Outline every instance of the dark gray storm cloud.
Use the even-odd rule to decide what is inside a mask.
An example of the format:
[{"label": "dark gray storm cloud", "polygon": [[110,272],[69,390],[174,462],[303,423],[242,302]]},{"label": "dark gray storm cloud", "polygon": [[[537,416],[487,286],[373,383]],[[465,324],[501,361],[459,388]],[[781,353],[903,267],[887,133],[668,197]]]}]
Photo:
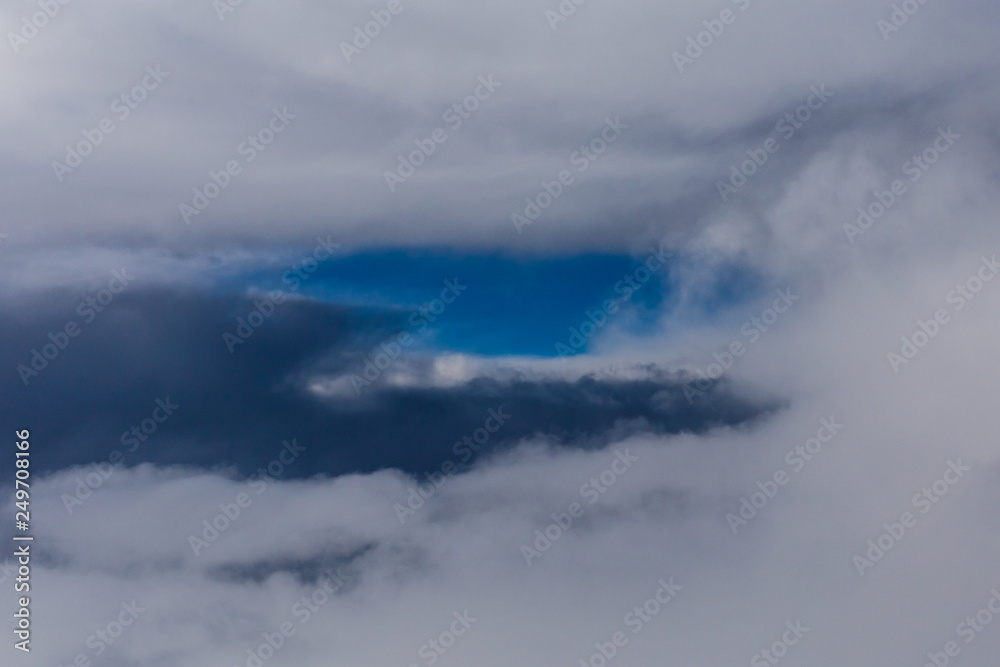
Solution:
[{"label": "dark gray storm cloud", "polygon": [[[683,395],[684,377],[659,371],[642,380],[608,379],[585,375],[576,379],[475,377],[457,385],[400,387],[389,383],[367,387],[357,400],[331,400],[307,390],[305,377],[331,372],[361,374],[373,348],[400,331],[403,318],[397,313],[348,308],[304,299],[285,302],[244,342],[229,351],[222,334],[233,331],[261,297],[214,296],[198,291],[156,289],[124,293],[100,314],[68,296],[33,297],[33,309],[5,318],[0,337],[3,399],[46,445],[39,461],[49,470],[106,459],[117,449],[131,466],[145,461],[203,466],[233,465],[247,475],[276,457],[287,440],[306,448],[287,472],[294,477],[396,468],[416,473],[436,469],[447,459],[466,464],[506,444],[537,436],[576,446],[596,447],[638,431],[665,433],[700,432],[715,426],[742,423],[772,409],[775,405],[740,396],[721,382],[709,396],[689,405]],[[489,421],[490,433],[497,430],[497,418],[503,427],[483,445],[470,439]],[[69,319],[82,329],[74,338],[62,333]]]}]

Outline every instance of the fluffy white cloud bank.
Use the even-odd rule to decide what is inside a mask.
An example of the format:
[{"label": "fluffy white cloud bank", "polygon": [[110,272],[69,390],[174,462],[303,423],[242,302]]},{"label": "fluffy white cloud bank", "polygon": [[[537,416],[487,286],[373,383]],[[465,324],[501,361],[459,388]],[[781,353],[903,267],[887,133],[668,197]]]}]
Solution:
[{"label": "fluffy white cloud bank", "polygon": [[[353,245],[449,243],[483,247],[586,249],[628,246],[633,239],[692,224],[720,207],[712,202],[716,182],[744,152],[757,146],[780,118],[808,100],[811,87],[824,85],[835,95],[775,154],[764,190],[785,186],[813,152],[835,148],[844,132],[871,147],[893,133],[909,134],[923,114],[941,123],[959,123],[937,111],[958,93],[981,119],[995,109],[995,74],[982,64],[996,62],[995,7],[976,1],[925,5],[886,41],[876,24],[892,15],[892,3],[801,3],[792,7],[741,0],[709,8],[698,2],[586,3],[553,32],[545,15],[559,3],[524,0],[484,9],[447,2],[402,3],[403,10],[349,63],[341,47],[384,6],[358,2],[323,5],[303,0],[272,7],[244,2],[220,21],[211,1],[176,7],[104,0],[63,5],[25,44],[13,44],[40,8],[30,1],[6,8],[2,74],[3,192],[12,202],[3,231],[12,245],[109,240],[184,246],[224,238],[248,242],[299,239],[330,233]],[[565,169],[576,179],[537,221],[518,235],[510,219]],[[448,137],[392,192],[384,177],[431,137],[437,127]],[[680,73],[673,54],[686,52],[727,7],[737,17]],[[630,127],[594,161],[580,151],[617,115]],[[878,154],[816,157],[814,169],[865,168]],[[500,84],[464,118],[447,111],[488,95],[479,78],[492,75]],[[273,110],[286,108],[296,118],[272,122]],[[115,33],[113,45],[95,38]],[[185,217],[180,204],[198,209]]]},{"label": "fluffy white cloud bank", "polygon": [[[985,624],[991,592],[1000,585],[998,521],[997,378],[995,347],[1000,281],[987,282],[958,308],[957,285],[971,295],[990,247],[939,253],[935,264],[896,258],[886,265],[856,265],[803,295],[801,302],[732,364],[728,376],[790,401],[787,409],[763,423],[699,436],[634,437],[594,452],[569,451],[532,441],[442,483],[421,506],[409,492],[420,482],[395,473],[302,481],[267,481],[264,489],[217,473],[144,467],[116,471],[81,505],[68,512],[63,498],[90,469],[67,470],[36,484],[33,509],[38,514],[32,592],[34,638],[30,664],[67,664],[79,654],[105,665],[244,665],[269,634],[281,647],[267,664],[432,664],[526,665],[577,664],[621,636],[614,660],[626,664],[768,664],[761,650],[782,653],[782,664],[923,664],[955,641],[953,664],[986,665],[1000,643],[1000,618]],[[895,372],[886,354],[901,350],[942,309],[948,320]],[[143,611],[101,655],[101,636],[133,600]],[[224,525],[219,504],[235,504],[243,492],[245,507],[211,543],[203,521]],[[741,333],[719,330],[720,352]],[[341,583],[316,574],[340,566]],[[277,642],[283,622],[295,634]]]},{"label": "fluffy white cloud bank", "polygon": [[[420,481],[395,473],[250,485],[218,471],[119,469],[70,514],[63,499],[91,469],[65,470],[33,485],[32,654],[16,653],[11,634],[1,650],[9,664],[177,665],[249,665],[267,635],[292,628],[268,665],[594,665],[619,641],[608,664],[796,664],[987,665],[1000,647],[998,548],[999,319],[996,80],[995,6],[981,2],[927,3],[886,41],[877,25],[893,8],[869,3],[752,4],[688,69],[678,74],[671,54],[719,13],[696,2],[624,6],[592,0],[552,32],[544,13],[556,3],[519,2],[490,8],[411,3],[355,62],[347,63],[338,44],[369,18],[370,5],[244,4],[220,22],[209,2],[176,11],[126,3],[68,4],[2,68],[3,185],[9,207],[1,252],[13,292],[101,276],[131,256],[168,282],[181,265],[208,276],[216,258],[232,267],[255,258],[221,252],[215,242],[294,241],[332,233],[346,244],[451,244],[567,251],[616,248],[643,252],[649,241],[673,233],[680,256],[680,304],[654,336],[637,341],[612,324],[602,332],[586,364],[656,363],[725,377],[789,406],[768,420],[698,436],[635,436],[588,453],[533,441],[444,482],[412,515],[400,511]],[[509,215],[568,164],[577,144],[619,112],[633,125],[558,209],[516,234]],[[504,85],[397,194],[387,190],[382,173],[490,71]],[[238,153],[238,145],[286,103],[299,117],[187,228],[177,207]],[[61,184],[50,166],[158,61],[171,75]],[[705,316],[704,286],[720,266],[751,266],[775,289],[794,289],[795,307],[769,315],[775,296]],[[724,202],[717,187],[823,82],[835,95]],[[447,360],[400,380],[444,385],[483,371],[483,360]],[[32,274],[28,256],[88,239],[76,259],[55,252]],[[203,523],[244,504],[212,542]],[[690,400],[711,400],[712,379],[703,379]],[[93,46],[96,34],[119,36],[115,49]],[[195,258],[179,260],[158,246],[191,250]],[[5,10],[9,27],[34,5]],[[938,128],[961,135],[944,151]],[[859,206],[873,218],[858,234]]]}]

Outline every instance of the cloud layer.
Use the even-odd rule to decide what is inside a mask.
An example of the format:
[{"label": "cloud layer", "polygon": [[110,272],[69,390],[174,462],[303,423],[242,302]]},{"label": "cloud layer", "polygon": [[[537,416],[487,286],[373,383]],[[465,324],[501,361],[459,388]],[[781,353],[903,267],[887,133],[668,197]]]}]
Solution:
[{"label": "cloud layer", "polygon": [[[4,219],[0,224],[0,388],[8,428],[32,430],[33,652],[26,656],[3,644],[10,663],[137,665],[423,665],[796,664],[989,665],[1000,648],[997,491],[999,268],[996,6],[979,0],[937,3],[694,3],[515,2],[481,8],[445,2],[229,4],[223,0],[167,9],[148,3],[62,3],[42,27],[26,28],[41,5],[27,1],[0,11],[9,46],[0,73]],[[534,299],[517,317],[480,316],[480,328],[527,338],[574,306],[581,316],[617,292],[596,275],[636,271],[650,253],[670,251],[669,270],[651,276],[641,304],[595,331],[571,358],[480,354],[457,318],[417,338],[410,316],[424,305],[423,275],[393,257],[436,253],[505,268],[481,277],[492,297],[465,296],[473,310]],[[341,247],[308,288],[268,303],[275,278],[325,245]],[[525,280],[573,265],[562,276],[571,299]],[[10,558],[0,572],[4,591],[15,582]],[[0,488],[8,489],[14,468],[4,462]],[[514,281],[507,262],[528,266]]]}]

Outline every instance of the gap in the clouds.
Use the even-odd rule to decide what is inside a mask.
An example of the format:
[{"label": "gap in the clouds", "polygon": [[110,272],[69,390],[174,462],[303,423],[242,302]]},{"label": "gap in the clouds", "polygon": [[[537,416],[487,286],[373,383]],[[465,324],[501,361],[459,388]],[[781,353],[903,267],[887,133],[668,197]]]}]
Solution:
[{"label": "gap in the clouds", "polygon": [[[293,291],[315,299],[349,306],[410,312],[440,296],[447,279],[468,287],[431,325],[429,344],[438,349],[484,355],[515,355],[556,356],[556,342],[568,343],[572,327],[578,331],[585,322],[602,319],[603,304],[613,298],[618,309],[607,316],[607,323],[596,329],[599,333],[616,326],[635,336],[651,333],[659,316],[670,301],[670,266],[651,273],[642,269],[646,257],[635,258],[624,254],[592,254],[564,257],[513,256],[495,253],[465,254],[433,250],[382,249],[350,254],[319,262],[313,273],[288,271],[310,255],[300,253],[297,260],[245,276],[246,282],[260,289]],[[575,353],[584,353],[588,347],[570,348]],[[638,288],[629,287],[628,276]]]}]

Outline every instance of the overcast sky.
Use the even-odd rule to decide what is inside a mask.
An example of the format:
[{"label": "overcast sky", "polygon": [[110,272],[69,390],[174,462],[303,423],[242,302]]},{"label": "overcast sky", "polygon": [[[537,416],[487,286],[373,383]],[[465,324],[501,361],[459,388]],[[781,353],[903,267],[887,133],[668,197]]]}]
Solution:
[{"label": "overcast sky", "polygon": [[[1000,645],[1000,466],[998,396],[1000,109],[1000,10],[991,2],[632,2],[520,0],[481,7],[440,0],[147,3],[20,0],[0,8],[0,200],[0,396],[7,430],[31,430],[31,654],[2,643],[3,664],[140,666],[497,665],[993,665]],[[1,607],[16,610],[14,546],[0,552]],[[0,460],[4,513],[13,523],[13,446]]]}]

